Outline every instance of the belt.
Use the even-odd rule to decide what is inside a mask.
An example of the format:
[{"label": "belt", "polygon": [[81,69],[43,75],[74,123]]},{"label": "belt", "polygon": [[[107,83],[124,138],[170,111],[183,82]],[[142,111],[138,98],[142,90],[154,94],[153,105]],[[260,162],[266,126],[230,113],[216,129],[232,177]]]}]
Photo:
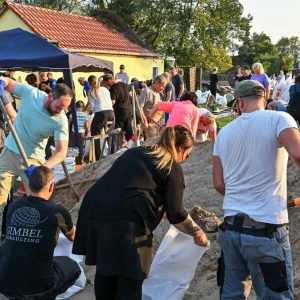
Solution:
[{"label": "belt", "polygon": [[[252,219],[245,218],[244,217],[242,226],[250,226],[260,228],[266,228],[268,223],[258,222]],[[234,222],[234,220],[235,216],[230,216],[225,218],[225,221]],[[283,227],[287,225],[288,224],[276,224],[277,228]]]},{"label": "belt", "polygon": [[[251,235],[261,237],[267,237],[272,238],[275,236],[272,234],[278,230],[276,229],[282,227],[287,225],[285,224],[272,224],[260,222],[258,222],[252,219],[247,218],[244,216],[237,215],[235,216],[226,217],[222,227],[220,225],[220,229],[238,232],[242,234]],[[232,222],[234,224],[229,224]]]}]

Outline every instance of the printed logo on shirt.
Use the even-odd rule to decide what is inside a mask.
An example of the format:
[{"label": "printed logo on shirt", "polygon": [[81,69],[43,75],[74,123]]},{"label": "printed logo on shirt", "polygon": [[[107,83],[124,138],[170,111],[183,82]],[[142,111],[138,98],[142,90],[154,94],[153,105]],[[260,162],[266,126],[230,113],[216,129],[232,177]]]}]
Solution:
[{"label": "printed logo on shirt", "polygon": [[41,230],[34,229],[35,226],[44,222],[48,219],[48,217],[40,222],[40,214],[38,210],[34,208],[28,207],[24,207],[16,210],[13,214],[11,220],[11,226],[8,227],[6,231],[6,239],[20,242],[31,243],[39,243],[42,237]]}]

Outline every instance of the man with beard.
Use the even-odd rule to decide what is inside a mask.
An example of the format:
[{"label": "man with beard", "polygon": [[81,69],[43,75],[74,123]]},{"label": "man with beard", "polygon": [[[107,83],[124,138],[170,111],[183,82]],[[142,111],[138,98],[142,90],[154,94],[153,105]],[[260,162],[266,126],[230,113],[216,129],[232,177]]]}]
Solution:
[{"label": "man with beard", "polygon": [[[73,95],[72,91],[66,84],[57,84],[48,95],[42,91],[29,85],[25,85],[18,83],[7,77],[0,77],[0,96],[3,96],[4,89],[18,96],[21,100],[21,105],[14,123],[14,127],[18,135],[31,166],[25,170],[25,166],[15,141],[11,133],[9,133],[0,156],[0,215],[2,214],[4,205],[6,204],[8,194],[18,176],[20,176],[28,194],[29,192],[28,179],[35,166],[43,165],[51,169],[63,161],[66,155],[68,146],[68,122],[64,110],[68,108],[71,102]],[[54,136],[56,152],[45,162],[45,149],[49,136]]]}]

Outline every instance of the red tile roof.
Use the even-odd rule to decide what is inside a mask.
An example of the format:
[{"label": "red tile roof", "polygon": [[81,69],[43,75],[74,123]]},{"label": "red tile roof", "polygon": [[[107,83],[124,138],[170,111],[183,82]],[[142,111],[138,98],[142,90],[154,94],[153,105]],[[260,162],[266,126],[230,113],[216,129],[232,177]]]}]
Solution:
[{"label": "red tile roof", "polygon": [[28,5],[5,1],[3,6],[10,9],[15,13],[38,35],[52,42],[58,42],[58,46],[66,50],[75,52],[84,50],[91,51],[98,51],[104,53],[112,53],[129,54],[143,56],[160,56],[155,52],[142,47],[130,41],[120,33],[110,29],[105,25],[94,18],[73,14]]}]

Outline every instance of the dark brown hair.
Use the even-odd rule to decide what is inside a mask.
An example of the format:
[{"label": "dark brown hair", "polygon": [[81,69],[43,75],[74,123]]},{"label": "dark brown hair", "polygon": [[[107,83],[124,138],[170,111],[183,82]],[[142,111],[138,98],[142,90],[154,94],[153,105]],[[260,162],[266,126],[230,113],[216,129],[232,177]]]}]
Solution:
[{"label": "dark brown hair", "polygon": [[35,74],[31,73],[32,74],[28,74],[25,79],[26,82],[30,85],[36,87],[38,87],[37,82],[37,78]]},{"label": "dark brown hair", "polygon": [[184,101],[189,100],[197,107],[197,101],[198,97],[197,97],[196,93],[192,92],[187,92],[183,94],[180,100],[180,101]]},{"label": "dark brown hair", "polygon": [[40,192],[42,190],[49,184],[54,180],[54,175],[51,169],[47,167],[43,166],[38,166],[33,170],[29,180],[29,186],[30,190],[34,193]]}]

